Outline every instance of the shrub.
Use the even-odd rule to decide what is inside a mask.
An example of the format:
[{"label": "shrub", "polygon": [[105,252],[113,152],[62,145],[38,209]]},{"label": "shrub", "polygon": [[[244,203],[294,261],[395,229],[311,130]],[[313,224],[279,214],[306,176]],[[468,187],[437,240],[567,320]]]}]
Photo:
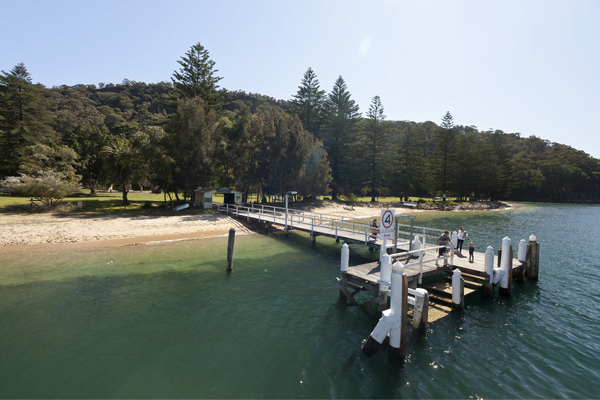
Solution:
[{"label": "shrub", "polygon": [[7,181],[3,181],[2,185],[10,189],[16,194],[32,197],[34,202],[39,202],[47,206],[54,206],[65,197],[80,190],[81,185],[66,180],[64,174],[51,170],[40,171],[37,176],[33,176],[25,174],[21,174],[16,180]]}]

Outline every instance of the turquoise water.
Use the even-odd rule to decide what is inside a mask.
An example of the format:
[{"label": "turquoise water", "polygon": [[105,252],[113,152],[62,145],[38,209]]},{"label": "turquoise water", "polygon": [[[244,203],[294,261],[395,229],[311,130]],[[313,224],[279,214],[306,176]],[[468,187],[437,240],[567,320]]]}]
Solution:
[{"label": "turquoise water", "polygon": [[[389,362],[385,350],[368,359],[361,356],[360,347],[375,325],[377,320],[355,308],[337,305],[337,277],[341,244],[320,236],[314,249],[307,235],[295,232],[288,237],[256,235],[236,238],[233,274],[226,274],[226,237],[173,243],[3,257],[0,280],[0,398],[251,398],[598,398],[600,335],[600,251],[596,245],[600,235],[600,206],[534,205],[512,211],[481,213],[448,213],[440,217],[419,215],[417,224],[453,230],[464,224],[479,252],[489,244],[497,249],[505,235],[517,241],[535,233],[541,244],[539,283],[514,283],[511,298],[468,296],[465,311],[431,324],[424,335],[409,331],[407,364],[403,367]],[[366,261],[353,256],[353,264]]]}]

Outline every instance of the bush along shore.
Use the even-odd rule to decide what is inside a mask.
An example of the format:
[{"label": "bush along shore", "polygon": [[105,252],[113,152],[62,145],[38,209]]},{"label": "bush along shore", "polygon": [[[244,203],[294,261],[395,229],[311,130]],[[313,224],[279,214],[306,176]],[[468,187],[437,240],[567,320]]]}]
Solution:
[{"label": "bush along shore", "polygon": [[464,211],[487,210],[503,209],[512,207],[509,204],[498,201],[488,201],[466,202],[451,202],[429,202],[417,203],[417,209],[424,210],[451,211]]}]

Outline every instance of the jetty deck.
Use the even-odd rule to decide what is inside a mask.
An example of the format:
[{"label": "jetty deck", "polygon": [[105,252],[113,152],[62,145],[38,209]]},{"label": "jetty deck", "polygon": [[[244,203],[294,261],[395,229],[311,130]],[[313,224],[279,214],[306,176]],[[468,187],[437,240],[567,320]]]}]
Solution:
[{"label": "jetty deck", "polygon": [[[467,256],[462,256],[456,255],[450,259],[449,265],[445,267],[441,258],[437,267],[435,263],[423,264],[422,277],[426,277],[446,272],[451,272],[454,268],[459,268],[463,274],[467,274],[484,277],[484,253],[475,252],[474,256],[475,262],[469,262]],[[377,261],[349,267],[347,274],[365,281],[372,284],[377,284],[380,277],[380,262]],[[405,268],[405,272],[408,282],[411,282],[419,277],[420,273],[419,265],[412,264],[418,262],[418,258],[400,254],[393,261],[399,261],[405,265],[411,265]],[[512,268],[513,272],[517,272],[526,265],[513,258]],[[434,250],[428,250],[426,253],[434,252]],[[431,257],[436,257],[432,253]]]}]

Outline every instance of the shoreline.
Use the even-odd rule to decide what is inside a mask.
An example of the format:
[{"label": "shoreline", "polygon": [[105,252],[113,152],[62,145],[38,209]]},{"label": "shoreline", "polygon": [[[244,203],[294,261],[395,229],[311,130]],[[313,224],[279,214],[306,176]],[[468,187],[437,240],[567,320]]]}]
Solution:
[{"label": "shoreline", "polygon": [[[179,213],[169,216],[124,216],[118,217],[113,215],[95,216],[80,215],[68,216],[50,214],[36,215],[0,214],[0,248],[3,253],[43,252],[109,247],[141,245],[221,237],[226,237],[232,227],[236,230],[236,235],[247,235],[256,234],[264,230],[264,225],[260,223],[251,223],[212,211],[203,215]],[[304,207],[308,211],[331,215],[361,219],[369,219],[379,217],[381,211],[385,206],[355,206],[352,210],[344,209],[342,205],[335,204],[326,206]],[[438,210],[418,210],[407,208],[395,208],[397,215],[443,213]],[[516,208],[512,203],[508,207],[497,209],[499,211]]]}]

